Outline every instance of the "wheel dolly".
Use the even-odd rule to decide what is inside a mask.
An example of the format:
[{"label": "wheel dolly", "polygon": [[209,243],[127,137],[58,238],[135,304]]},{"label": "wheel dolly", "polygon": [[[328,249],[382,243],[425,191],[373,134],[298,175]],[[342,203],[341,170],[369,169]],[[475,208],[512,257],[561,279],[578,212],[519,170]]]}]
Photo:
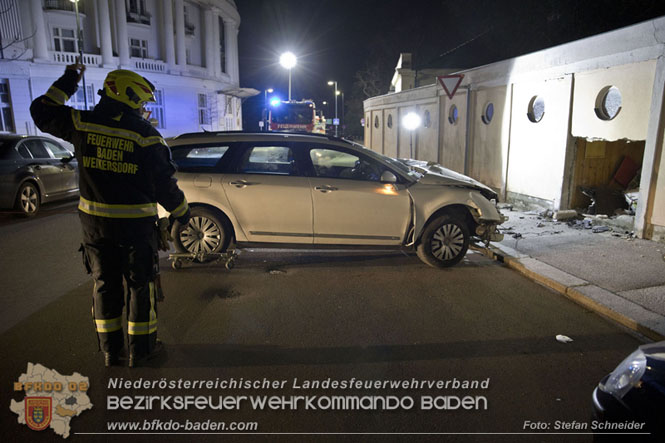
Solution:
[{"label": "wheel dolly", "polygon": [[201,263],[206,262],[210,262],[217,263],[223,261],[226,269],[231,270],[235,265],[235,261],[238,256],[238,254],[235,249],[227,252],[215,253],[207,253],[203,252],[191,253],[170,253],[168,258],[172,261],[171,265],[174,270],[178,270],[183,266],[183,262],[186,261],[190,263],[197,262]]}]

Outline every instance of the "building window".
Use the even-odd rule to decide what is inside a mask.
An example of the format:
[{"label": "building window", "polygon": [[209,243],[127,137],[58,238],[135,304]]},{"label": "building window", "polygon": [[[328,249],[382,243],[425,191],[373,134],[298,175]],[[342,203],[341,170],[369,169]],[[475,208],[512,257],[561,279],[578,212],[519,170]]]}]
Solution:
[{"label": "building window", "polygon": [[77,53],[77,47],[75,34],[75,30],[71,29],[54,27],[53,30],[54,46],[54,50],[58,52],[68,52]]},{"label": "building window", "polygon": [[87,110],[94,108],[94,88],[92,84],[86,84],[86,96],[84,100],[83,89],[81,85],[74,94],[70,98],[68,102],[69,106],[79,110],[85,110],[85,103],[87,99]]},{"label": "building window", "polygon": [[15,127],[13,121],[12,109],[11,104],[9,89],[9,84],[7,79],[0,79],[0,132],[15,132]]},{"label": "building window", "polygon": [[[44,9],[51,10],[62,10],[74,12],[75,10],[75,4],[70,0],[44,0]],[[85,2],[79,2],[78,7],[79,13],[85,13],[84,6],[85,8]]]},{"label": "building window", "polygon": [[530,101],[528,107],[527,115],[530,121],[536,123],[540,122],[544,116],[545,108],[545,103],[543,98],[539,96],[534,96]]},{"label": "building window", "polygon": [[140,23],[150,25],[151,14],[147,11],[146,4],[146,0],[126,0],[127,21],[134,23]]},{"label": "building window", "polygon": [[195,32],[196,26],[190,22],[189,17],[189,13],[187,5],[184,5],[184,20],[185,34],[189,36],[193,36]]},{"label": "building window", "polygon": [[485,124],[489,125],[493,118],[494,114],[494,106],[491,102],[486,105],[483,113],[481,117],[481,119]]},{"label": "building window", "polygon": [[198,96],[198,103],[199,125],[207,125],[211,124],[210,111],[208,103],[208,96],[204,93],[200,93]]},{"label": "building window", "polygon": [[219,30],[219,36],[220,58],[221,72],[226,72],[226,65],[225,60],[226,62],[225,51],[225,33],[224,24],[222,18],[218,16]]},{"label": "building window", "polygon": [[130,53],[132,57],[145,58],[149,57],[148,56],[147,41],[145,40],[133,39],[133,37],[130,41]]},{"label": "building window", "polygon": [[150,102],[145,105],[146,110],[151,111],[150,119],[156,119],[157,123],[156,127],[161,129],[165,128],[164,99],[162,90],[154,90],[155,102]]},{"label": "building window", "polygon": [[459,118],[459,111],[456,105],[452,104],[449,110],[448,116],[448,120],[451,125],[453,125],[457,123]]},{"label": "building window", "polygon": [[393,127],[393,123],[392,114],[389,114],[387,120],[387,124],[388,128],[392,128]]},{"label": "building window", "polygon": [[424,113],[423,125],[426,129],[427,128],[431,127],[431,118],[430,113],[427,109]]},{"label": "building window", "polygon": [[621,109],[622,101],[622,95],[618,88],[614,86],[609,86],[602,89],[598,95],[596,101],[595,112],[599,119],[608,121],[613,119],[617,116]]},{"label": "building window", "polygon": [[375,128],[379,128],[379,120],[378,116],[375,116],[374,122],[374,126]]}]

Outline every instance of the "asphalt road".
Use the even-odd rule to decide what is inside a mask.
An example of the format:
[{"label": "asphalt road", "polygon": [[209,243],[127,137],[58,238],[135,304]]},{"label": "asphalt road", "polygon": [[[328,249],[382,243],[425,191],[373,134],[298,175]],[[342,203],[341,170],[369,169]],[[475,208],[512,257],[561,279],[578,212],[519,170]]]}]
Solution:
[{"label": "asphalt road", "polygon": [[[159,335],[167,343],[167,354],[151,366],[133,370],[123,367],[103,368],[90,317],[91,283],[83,273],[77,253],[79,229],[71,207],[31,220],[0,219],[0,239],[2,243],[3,321],[14,320],[0,335],[0,413],[3,441],[63,441],[50,430],[38,433],[16,423],[16,415],[9,410],[10,399],[21,400],[25,394],[11,390],[29,362],[40,363],[65,375],[77,372],[89,378],[93,408],[72,419],[70,441],[125,441],[128,435],[108,434],[108,422],[145,420],[254,422],[262,436],[224,435],[197,435],[196,440],[367,441],[450,441],[591,442],[589,431],[556,430],[556,423],[591,423],[591,393],[597,382],[640,343],[641,339],[478,253],[469,253],[464,261],[452,269],[439,270],[426,267],[413,255],[397,252],[242,251],[235,268],[229,272],[220,264],[194,265],[175,271],[162,259],[166,301],[159,305]],[[280,410],[254,408],[248,399],[237,410],[159,410],[113,410],[106,403],[114,396],[146,396],[263,397],[316,396],[315,411],[300,403],[292,410],[288,401],[279,401]],[[204,380],[222,384],[234,380],[271,382],[280,386],[226,387],[179,389],[114,388],[109,384],[118,379],[153,381]],[[325,407],[333,397],[390,397],[406,403],[391,411],[374,406],[357,411],[348,406]],[[131,435],[137,441],[191,441],[192,436],[153,428],[161,435]],[[306,388],[307,381],[321,382],[379,382],[379,386]],[[474,400],[472,409],[442,409],[465,396]],[[426,408],[428,397],[439,397],[439,410]],[[408,387],[382,386],[384,381],[404,381]],[[567,345],[554,339],[559,333],[574,339]],[[443,386],[413,386],[424,381],[442,382]],[[465,381],[481,383],[474,387],[458,386]],[[57,238],[40,245],[55,232]]]}]

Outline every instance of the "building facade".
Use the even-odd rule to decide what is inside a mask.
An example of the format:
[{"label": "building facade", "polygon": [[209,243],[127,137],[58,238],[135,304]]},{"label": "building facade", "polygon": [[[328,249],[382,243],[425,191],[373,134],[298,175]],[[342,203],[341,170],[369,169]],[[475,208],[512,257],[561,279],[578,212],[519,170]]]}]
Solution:
[{"label": "building facade", "polygon": [[241,102],[247,91],[239,87],[237,39],[240,19],[234,0],[78,0],[78,16],[75,10],[76,4],[69,0],[0,0],[0,27],[2,52],[0,56],[0,133],[39,134],[29,114],[29,106],[32,100],[46,92],[51,83],[63,74],[66,64],[75,63],[80,53],[76,30],[81,29],[83,61],[87,68],[85,72],[85,88],[80,84],[79,89],[67,104],[79,109],[92,108],[100,98],[97,93],[103,86],[103,80],[110,71],[116,69],[130,69],[144,76],[156,86],[156,102],[149,107],[158,129],[165,137],[204,130],[236,130],[242,128]]},{"label": "building facade", "polygon": [[[448,168],[471,176],[498,190],[502,199],[550,209],[585,208],[590,202],[581,190],[590,188],[614,195],[633,189],[638,198],[634,218],[635,233],[640,237],[665,241],[665,161],[663,155],[665,116],[665,17],[519,57],[455,73],[461,81],[451,97],[440,82],[369,99],[364,102],[365,124],[365,144],[373,150],[395,157],[413,157],[439,163]],[[402,128],[399,122],[411,110],[421,115],[423,125],[412,133]]]}]

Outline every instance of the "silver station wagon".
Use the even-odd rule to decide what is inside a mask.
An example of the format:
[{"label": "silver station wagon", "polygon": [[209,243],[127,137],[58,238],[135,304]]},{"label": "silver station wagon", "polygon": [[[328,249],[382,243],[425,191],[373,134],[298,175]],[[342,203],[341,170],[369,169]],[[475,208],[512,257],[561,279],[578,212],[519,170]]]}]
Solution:
[{"label": "silver station wagon", "polygon": [[239,247],[359,247],[415,249],[423,262],[436,267],[452,266],[463,258],[471,242],[501,241],[502,237],[497,228],[505,219],[496,208],[496,193],[485,185],[435,164],[411,160],[397,160],[379,154],[360,145],[336,138],[320,135],[289,133],[216,132],[184,134],[168,140],[178,167],[177,177],[192,210],[192,217],[188,225],[173,224],[172,232],[177,252],[203,254],[224,252],[233,241]]}]

